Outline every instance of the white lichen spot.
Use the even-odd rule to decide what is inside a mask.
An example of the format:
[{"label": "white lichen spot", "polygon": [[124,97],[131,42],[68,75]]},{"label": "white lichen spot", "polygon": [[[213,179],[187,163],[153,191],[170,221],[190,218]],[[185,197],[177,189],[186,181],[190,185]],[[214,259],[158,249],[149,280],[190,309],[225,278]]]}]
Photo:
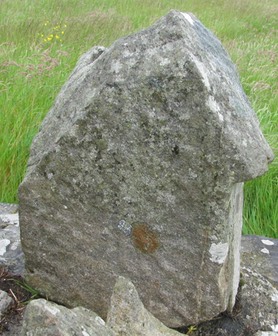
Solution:
[{"label": "white lichen spot", "polygon": [[12,243],[10,247],[10,249],[14,251],[19,247],[20,243],[20,241],[16,241]]},{"label": "white lichen spot", "polygon": [[191,179],[195,179],[199,176],[190,168],[189,167],[188,173],[188,177]]},{"label": "white lichen spot", "polygon": [[117,226],[125,235],[130,235],[131,233],[132,228],[130,224],[126,223],[126,221],[124,220],[120,220]]},{"label": "white lichen spot", "polygon": [[269,250],[265,248],[264,248],[260,250],[262,251],[261,252],[265,254],[269,254]]},{"label": "white lichen spot", "polygon": [[16,214],[12,214],[0,215],[0,220],[1,218],[2,222],[12,224],[19,224],[19,217],[17,212]]},{"label": "white lichen spot", "polygon": [[167,58],[162,58],[160,61],[160,65],[163,66],[165,66],[171,63],[171,61]]},{"label": "white lichen spot", "polygon": [[216,101],[215,100],[213,96],[209,96],[207,103],[207,105],[211,110],[217,114],[220,121],[221,122],[225,121],[224,120],[224,118],[220,111],[220,107]]},{"label": "white lichen spot", "polygon": [[171,193],[164,192],[160,191],[158,191],[157,194],[157,199],[158,201],[166,204],[166,205],[170,205],[170,204],[174,205],[176,201],[176,196]]},{"label": "white lichen spot", "polygon": [[55,175],[52,173],[49,173],[48,172],[47,177],[50,181],[53,177]]},{"label": "white lichen spot", "polygon": [[116,61],[112,63],[111,67],[112,73],[113,71],[116,75],[117,74],[121,71],[122,65],[119,61]]},{"label": "white lichen spot", "polygon": [[194,21],[192,17],[187,13],[182,12],[182,14],[188,22],[192,25],[194,25]]},{"label": "white lichen spot", "polygon": [[271,296],[272,301],[277,302],[278,302],[278,291],[275,291]]},{"label": "white lichen spot", "polygon": [[224,263],[225,260],[228,254],[229,248],[228,243],[221,243],[221,242],[217,244],[213,243],[212,244],[209,251],[211,255],[210,261],[220,264]]},{"label": "white lichen spot", "polygon": [[83,326],[82,327],[82,335],[85,336],[90,336],[89,332],[88,334],[87,332]]},{"label": "white lichen spot", "polygon": [[215,100],[213,96],[210,95],[208,99],[207,104],[214,112],[219,112],[220,110],[220,108],[218,104]]},{"label": "white lichen spot", "polygon": [[202,76],[203,82],[207,89],[210,90],[211,87],[210,84],[208,77],[207,72],[203,64],[204,63],[199,62],[197,58],[192,55],[191,56],[193,59],[193,61],[196,65],[197,69],[198,69],[201,76]]},{"label": "white lichen spot", "polygon": [[56,315],[61,312],[60,311],[57,307],[47,305],[46,304],[45,309],[53,315],[55,316]]},{"label": "white lichen spot", "polygon": [[105,324],[105,322],[101,317],[97,316],[96,315],[95,320],[99,325],[100,325],[104,326]]},{"label": "white lichen spot", "polygon": [[133,53],[126,49],[122,51],[124,52],[122,54],[124,58],[128,58],[133,55]]},{"label": "white lichen spot", "polygon": [[270,246],[275,244],[273,243],[275,242],[273,242],[269,240],[261,240],[263,244]]},{"label": "white lichen spot", "polygon": [[278,324],[276,325],[271,326],[273,332],[278,332]]},{"label": "white lichen spot", "polygon": [[2,256],[6,253],[7,247],[10,243],[10,240],[8,239],[3,239],[1,240],[0,241],[0,255]]}]

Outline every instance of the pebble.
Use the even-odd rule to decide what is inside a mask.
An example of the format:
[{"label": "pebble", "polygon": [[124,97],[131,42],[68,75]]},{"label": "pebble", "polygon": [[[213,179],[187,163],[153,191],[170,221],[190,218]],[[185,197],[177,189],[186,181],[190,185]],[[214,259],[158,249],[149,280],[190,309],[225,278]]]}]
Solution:
[{"label": "pebble", "polygon": [[0,316],[5,313],[12,304],[13,303],[13,299],[4,291],[0,290]]}]

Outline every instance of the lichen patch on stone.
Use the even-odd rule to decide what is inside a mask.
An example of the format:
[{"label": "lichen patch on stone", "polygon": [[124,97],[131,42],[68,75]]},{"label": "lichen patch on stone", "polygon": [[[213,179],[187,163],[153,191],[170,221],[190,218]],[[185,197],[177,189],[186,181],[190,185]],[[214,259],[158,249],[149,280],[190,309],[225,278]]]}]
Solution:
[{"label": "lichen patch on stone", "polygon": [[276,325],[271,326],[271,327],[274,332],[278,332],[278,324]]},{"label": "lichen patch on stone", "polygon": [[121,230],[124,234],[128,236],[129,235],[130,235],[132,228],[130,224],[129,224],[124,220],[120,220],[117,226],[119,230]]},{"label": "lichen patch on stone", "polygon": [[1,240],[0,241],[0,255],[2,256],[6,253],[7,249],[6,250],[7,246],[9,246],[10,242],[10,240],[8,239],[3,239]]},{"label": "lichen patch on stone", "polygon": [[221,243],[221,242],[217,244],[213,243],[212,244],[209,251],[211,255],[210,261],[220,264],[223,264],[228,254],[229,248],[228,243]]},{"label": "lichen patch on stone", "polygon": [[182,14],[188,22],[192,25],[194,25],[194,21],[191,16],[187,13],[182,12]]},{"label": "lichen patch on stone", "polygon": [[14,214],[8,214],[0,215],[0,220],[5,223],[16,224],[18,225],[19,223],[18,213]]},{"label": "lichen patch on stone", "polygon": [[142,252],[145,253],[154,253],[157,249],[159,247],[159,243],[158,238],[155,232],[154,232],[149,228],[147,224],[141,223],[137,224],[135,224],[132,230],[132,239],[134,246]]},{"label": "lichen patch on stone", "polygon": [[269,250],[265,248],[264,248],[260,250],[262,251],[260,252],[267,254],[269,254]]},{"label": "lichen patch on stone", "polygon": [[276,292],[274,292],[271,296],[272,301],[277,302],[278,302],[278,291]]},{"label": "lichen patch on stone", "polygon": [[218,116],[220,122],[223,122],[224,120],[224,118],[220,111],[220,108],[219,104],[215,101],[214,97],[210,95],[207,101],[207,103],[208,107],[212,109]]},{"label": "lichen patch on stone", "polygon": [[[82,330],[82,335],[85,336],[90,336],[90,335],[89,332],[88,334],[86,330]],[[82,328],[83,328],[83,327],[82,326]]]},{"label": "lichen patch on stone", "polygon": [[204,66],[195,56],[191,55],[192,58],[194,63],[196,66],[202,78],[202,80],[204,84],[208,91],[212,90],[211,89],[211,87],[208,75],[207,70]]},{"label": "lichen patch on stone", "polygon": [[261,242],[262,240],[262,243],[269,246],[274,245],[274,242],[273,242],[269,240],[263,240],[262,238]]},{"label": "lichen patch on stone", "polygon": [[45,306],[45,309],[51,313],[51,314],[55,316],[56,314],[60,313],[60,310],[57,308],[53,306]]},{"label": "lichen patch on stone", "polygon": [[100,325],[104,326],[105,324],[105,322],[101,317],[97,316],[96,315],[95,320],[99,325]]}]

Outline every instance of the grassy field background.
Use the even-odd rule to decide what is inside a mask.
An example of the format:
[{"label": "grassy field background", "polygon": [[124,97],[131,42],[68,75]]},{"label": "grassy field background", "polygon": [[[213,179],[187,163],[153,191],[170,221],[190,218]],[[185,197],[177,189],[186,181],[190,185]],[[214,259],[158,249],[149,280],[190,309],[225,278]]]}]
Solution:
[{"label": "grassy field background", "polygon": [[[238,68],[243,86],[260,120],[263,132],[277,156],[278,136],[278,92],[277,83],[278,63],[277,59],[278,51],[278,6],[276,0],[125,0],[0,0],[0,202],[17,202],[17,188],[24,175],[32,140],[61,87],[66,80],[80,55],[95,45],[109,46],[115,39],[148,26],[171,9],[192,12],[210,29],[216,34],[232,57]],[[270,167],[269,172],[262,177],[247,183],[245,187],[244,233],[258,234],[278,238],[278,162],[276,158]]]}]

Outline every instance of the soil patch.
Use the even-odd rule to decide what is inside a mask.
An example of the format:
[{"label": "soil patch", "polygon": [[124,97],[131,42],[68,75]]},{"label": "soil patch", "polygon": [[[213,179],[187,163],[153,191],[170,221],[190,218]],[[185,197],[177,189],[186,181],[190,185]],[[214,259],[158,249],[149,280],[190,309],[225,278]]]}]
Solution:
[{"label": "soil patch", "polygon": [[36,297],[36,293],[27,285],[22,277],[11,273],[4,267],[0,265],[0,289],[6,292],[13,299],[13,303],[7,311],[3,313],[0,317],[0,335],[18,335],[22,324],[23,316],[25,308],[28,302],[32,299]]}]

